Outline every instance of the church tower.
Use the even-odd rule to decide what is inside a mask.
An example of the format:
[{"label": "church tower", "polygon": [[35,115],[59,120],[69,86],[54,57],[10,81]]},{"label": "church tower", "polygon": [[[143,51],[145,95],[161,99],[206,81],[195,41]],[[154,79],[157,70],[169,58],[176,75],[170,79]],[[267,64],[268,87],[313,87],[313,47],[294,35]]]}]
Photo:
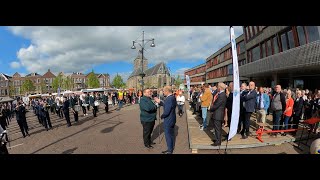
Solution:
[{"label": "church tower", "polygon": [[[142,57],[141,50],[139,50],[138,55],[134,61],[134,71],[138,70],[136,69],[141,69]],[[148,58],[147,60],[144,56],[143,59],[143,71],[146,71],[148,68]]]}]

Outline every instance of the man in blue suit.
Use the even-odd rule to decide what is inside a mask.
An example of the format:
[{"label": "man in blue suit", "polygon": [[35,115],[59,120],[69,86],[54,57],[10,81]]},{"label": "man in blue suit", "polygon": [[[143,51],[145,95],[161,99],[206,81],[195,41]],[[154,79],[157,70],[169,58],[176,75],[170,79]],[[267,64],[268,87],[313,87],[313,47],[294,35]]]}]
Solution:
[{"label": "man in blue suit", "polygon": [[256,105],[256,101],[257,93],[255,89],[255,84],[252,80],[249,84],[249,92],[245,95],[241,97],[245,103],[244,107],[246,111],[245,114],[244,129],[241,131],[242,139],[247,139],[250,134],[249,130],[250,124],[250,120],[251,114],[255,111]]},{"label": "man in blue suit", "polygon": [[162,115],[161,114],[161,119],[164,119],[164,127],[165,135],[167,146],[167,150],[162,152],[164,154],[172,154],[174,149],[175,139],[174,135],[175,137],[174,129],[176,121],[176,111],[175,111],[177,103],[176,100],[175,96],[173,96],[173,92],[170,86],[165,86],[163,90],[164,90],[164,94],[166,97],[166,99],[164,101],[160,101],[156,96],[154,99],[160,106],[163,106],[164,111]]}]

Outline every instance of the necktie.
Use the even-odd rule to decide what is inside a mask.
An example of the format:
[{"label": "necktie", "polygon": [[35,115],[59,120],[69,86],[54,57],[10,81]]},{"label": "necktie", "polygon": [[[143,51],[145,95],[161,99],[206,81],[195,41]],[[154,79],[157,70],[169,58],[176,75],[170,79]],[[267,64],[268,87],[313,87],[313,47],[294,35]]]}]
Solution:
[{"label": "necktie", "polygon": [[212,105],[214,103],[217,98],[218,94],[218,93],[214,96],[213,101]]}]

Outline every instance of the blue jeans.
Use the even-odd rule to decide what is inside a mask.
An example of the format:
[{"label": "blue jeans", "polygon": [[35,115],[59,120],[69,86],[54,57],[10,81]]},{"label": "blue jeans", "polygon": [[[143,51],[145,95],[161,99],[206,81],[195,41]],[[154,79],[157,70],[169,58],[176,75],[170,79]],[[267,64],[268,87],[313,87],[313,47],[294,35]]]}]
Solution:
[{"label": "blue jeans", "polygon": [[288,128],[288,123],[291,117],[292,116],[285,116],[284,121],[284,129],[287,130]]},{"label": "blue jeans", "polygon": [[178,105],[178,109],[179,115],[181,114],[182,116],[183,112],[183,105]]},{"label": "blue jeans", "polygon": [[119,100],[118,105],[119,103],[119,111],[122,107],[122,100]]},{"label": "blue jeans", "polygon": [[278,111],[273,111],[273,125],[276,125],[274,126],[273,126],[273,130],[279,130],[280,120],[282,113],[282,111],[280,110]]},{"label": "blue jeans", "polygon": [[205,107],[201,107],[202,113],[203,123],[202,127],[203,125],[203,128],[206,128],[207,126],[207,120],[206,122],[207,116],[207,109],[209,108]]}]

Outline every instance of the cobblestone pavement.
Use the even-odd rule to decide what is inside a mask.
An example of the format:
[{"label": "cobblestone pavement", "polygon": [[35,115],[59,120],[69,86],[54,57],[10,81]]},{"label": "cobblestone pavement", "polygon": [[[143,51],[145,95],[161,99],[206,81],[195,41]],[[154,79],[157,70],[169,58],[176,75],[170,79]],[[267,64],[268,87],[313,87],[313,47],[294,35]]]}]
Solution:
[{"label": "cobblestone pavement", "polygon": [[[161,141],[159,144],[159,122],[157,120],[152,138],[156,144],[153,149],[149,150],[144,147],[142,137],[142,126],[139,119],[139,105],[129,105],[118,111],[111,107],[109,113],[105,113],[103,107],[100,107],[98,117],[93,119],[92,110],[88,112],[89,116],[83,117],[82,110],[79,114],[79,122],[75,124],[72,112],[70,115],[72,126],[67,128],[65,119],[61,119],[56,115],[50,115],[53,128],[52,130],[46,131],[44,127],[40,125],[33,112],[27,112],[27,119],[30,131],[30,137],[23,138],[15,118],[11,122],[9,126],[9,137],[11,141],[8,145],[10,154],[160,154],[162,150],[166,150],[166,146],[162,124],[160,124],[160,137]],[[226,151],[229,154],[289,154],[308,153],[308,148],[304,146],[304,151],[302,152],[288,143],[277,146],[273,146],[244,149],[234,149]],[[176,139],[175,154],[192,154],[189,145],[186,119],[185,115],[180,118],[177,115],[176,134]],[[198,154],[223,154],[225,150],[199,150]]]}]

